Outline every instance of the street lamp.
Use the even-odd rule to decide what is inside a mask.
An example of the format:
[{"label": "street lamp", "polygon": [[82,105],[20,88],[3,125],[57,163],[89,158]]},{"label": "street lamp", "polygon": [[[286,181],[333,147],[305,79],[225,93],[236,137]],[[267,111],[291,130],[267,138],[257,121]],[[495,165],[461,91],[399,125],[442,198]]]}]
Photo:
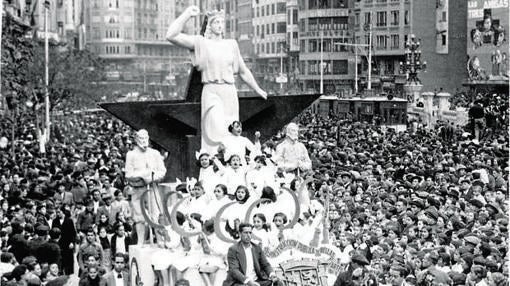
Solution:
[{"label": "street lamp", "polygon": [[401,73],[404,73],[408,75],[408,80],[407,78],[408,83],[419,84],[421,83],[418,77],[418,71],[426,69],[426,62],[421,60],[421,52],[420,47],[421,43],[419,39],[417,41],[414,34],[410,34],[408,40],[404,43],[405,53],[405,61],[400,63]]}]

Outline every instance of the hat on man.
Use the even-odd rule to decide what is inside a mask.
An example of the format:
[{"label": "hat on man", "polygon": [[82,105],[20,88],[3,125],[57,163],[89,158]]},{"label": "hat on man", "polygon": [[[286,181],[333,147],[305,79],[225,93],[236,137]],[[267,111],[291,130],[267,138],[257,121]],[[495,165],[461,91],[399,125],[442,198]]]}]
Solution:
[{"label": "hat on man", "polygon": [[478,245],[481,241],[478,237],[472,234],[470,235],[468,235],[464,237],[465,242],[471,244],[474,246]]},{"label": "hat on man", "polygon": [[485,184],[485,183],[480,180],[475,180],[472,182],[472,186],[479,186],[483,188]]},{"label": "hat on man", "polygon": [[484,206],[483,202],[478,199],[474,198],[470,200],[469,199],[469,203],[478,208],[480,208]]},{"label": "hat on man", "polygon": [[467,276],[463,273],[453,272],[454,271],[448,273],[448,276],[449,274],[451,281],[452,279],[453,286],[461,285],[465,285]]},{"label": "hat on man", "polygon": [[368,265],[370,264],[366,257],[363,254],[357,253],[351,257],[351,261],[358,264],[363,265]]}]

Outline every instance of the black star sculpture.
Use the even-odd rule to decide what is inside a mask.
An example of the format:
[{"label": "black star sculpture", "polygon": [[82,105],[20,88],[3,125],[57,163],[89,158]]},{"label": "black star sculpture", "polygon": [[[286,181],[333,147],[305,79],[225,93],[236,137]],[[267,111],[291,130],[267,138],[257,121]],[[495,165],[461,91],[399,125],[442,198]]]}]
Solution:
[{"label": "black star sculpture", "polygon": [[[201,106],[200,99],[203,86],[200,72],[193,67],[189,78],[185,100],[148,101],[113,103],[102,103],[98,105],[134,129],[146,129],[150,136],[151,140],[169,152],[169,157],[166,161],[167,173],[166,179],[171,180],[175,178],[198,177],[198,167],[195,163],[195,151],[200,150],[201,138]],[[261,141],[267,140],[317,99],[321,94],[304,94],[300,95],[270,96],[265,100],[259,97],[245,97],[239,98],[240,112],[240,120],[243,125],[243,130],[251,139],[255,131],[261,131]],[[205,18],[203,29],[207,20]]]}]

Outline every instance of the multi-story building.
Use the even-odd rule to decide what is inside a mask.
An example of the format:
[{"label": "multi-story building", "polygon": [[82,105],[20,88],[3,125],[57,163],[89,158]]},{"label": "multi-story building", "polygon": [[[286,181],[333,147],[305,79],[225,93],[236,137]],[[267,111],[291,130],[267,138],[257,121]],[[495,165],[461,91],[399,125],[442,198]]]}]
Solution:
[{"label": "multi-story building", "polygon": [[[411,0],[355,0],[353,13],[354,20],[355,44],[371,44],[372,48],[372,86],[376,88],[381,87],[382,83],[381,80],[392,79],[395,75],[400,73],[400,62],[404,60],[404,44],[411,32]],[[368,61],[368,46],[358,50],[361,55],[360,60],[363,64],[360,65],[359,73],[361,78],[360,85],[367,87]]]},{"label": "multi-story building", "polygon": [[[165,37],[168,26],[190,4],[195,1],[187,0],[170,1],[160,0],[93,0],[85,2],[86,35],[87,48],[96,53],[108,63],[107,79],[111,81],[120,81],[128,84],[143,85],[143,91],[147,91],[151,86],[153,90],[160,90],[160,86],[185,86],[185,84],[175,84],[175,78],[188,73],[191,66],[189,54],[187,50],[175,46],[166,41]],[[187,33],[196,33],[200,19],[193,19],[187,23],[185,29]],[[183,88],[173,91],[183,92]]]},{"label": "multi-story building", "polygon": [[276,81],[281,71],[287,74],[288,66],[287,51],[288,47],[287,38],[287,30],[288,26],[287,19],[287,2],[282,0],[255,0],[252,7],[254,12],[253,19],[253,36],[252,40],[256,61],[254,72],[256,79],[263,88],[270,91],[279,89],[279,85]]},{"label": "multi-story building", "polygon": [[322,70],[322,80],[324,93],[329,94],[347,94],[352,91],[354,72],[354,64],[353,55],[349,47],[342,44],[352,44],[353,37],[352,29],[349,23],[349,10],[353,4],[348,0],[298,0],[299,8],[298,16],[299,24],[299,39],[300,43],[299,54],[299,68],[297,77],[302,88],[306,91],[319,92],[321,83],[321,68]]},{"label": "multi-story building", "polygon": [[[29,0],[25,1],[8,1],[4,8],[8,12],[22,22],[33,27],[33,31],[38,38],[44,38],[44,32],[46,27],[48,34],[48,38],[59,43],[67,43],[72,48],[80,48],[84,42],[80,42],[80,32],[83,24],[82,9],[83,0],[69,1],[62,0],[42,1]],[[45,20],[45,10],[47,10],[47,17]]]},{"label": "multi-story building", "polygon": [[[355,43],[366,44],[372,43],[372,86],[376,88],[388,87],[393,89],[397,85],[405,83],[405,79],[399,82],[400,76],[401,62],[404,61],[405,49],[404,43],[408,40],[409,34],[414,34],[420,42],[421,60],[427,62],[427,69],[419,75],[425,90],[432,91],[442,89],[446,91],[453,92],[460,87],[466,71],[465,64],[466,55],[465,50],[465,38],[467,1],[451,1],[447,0],[427,1],[405,0],[355,0],[353,12],[354,21]],[[367,62],[368,48],[363,48],[360,71],[360,85],[367,87],[367,80],[368,66]]]}]

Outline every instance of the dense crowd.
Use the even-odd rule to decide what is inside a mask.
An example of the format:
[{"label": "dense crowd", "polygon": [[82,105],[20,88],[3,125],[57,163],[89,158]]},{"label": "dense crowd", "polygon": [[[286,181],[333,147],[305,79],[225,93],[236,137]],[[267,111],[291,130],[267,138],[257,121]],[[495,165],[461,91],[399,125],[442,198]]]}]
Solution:
[{"label": "dense crowd", "polygon": [[[328,218],[329,233],[340,254],[340,261],[346,268],[336,282],[353,282],[358,285],[380,284],[411,285],[506,285],[508,274],[508,134],[504,128],[493,128],[491,136],[483,137],[476,144],[456,134],[446,140],[434,130],[420,129],[415,132],[397,132],[372,125],[339,120],[333,117],[323,118],[305,111],[298,119],[301,129],[299,139],[308,149],[312,170],[296,174],[288,186],[294,192],[299,183],[307,179],[310,196],[299,220],[316,223],[319,216]],[[10,143],[1,150],[0,205],[1,240],[0,273],[4,284],[36,285],[66,282],[68,275],[77,274],[81,285],[98,285],[111,283],[113,273],[125,273],[129,245],[137,242],[129,202],[129,190],[123,172],[125,156],[134,144],[133,132],[125,125],[105,114],[82,114],[64,115],[55,122],[53,137],[44,156],[39,153],[33,124],[18,124],[15,135],[15,158],[12,157]],[[267,198],[277,203],[280,193],[278,184],[261,179],[254,170],[251,182],[245,172],[247,186],[239,192],[235,175],[219,191],[240,202],[247,201],[250,191],[255,198]],[[256,165],[255,171],[269,166],[284,135],[278,134],[261,146],[260,155],[228,160],[234,154],[224,154],[213,160],[214,172],[237,165]],[[255,223],[268,233],[267,237],[258,232],[260,241],[266,239],[268,248],[285,235],[289,238],[296,234],[277,231],[293,214],[277,208]],[[218,185],[211,182],[202,182],[186,190],[194,197],[200,192],[216,191]],[[273,161],[275,175],[285,181],[283,168]],[[227,232],[235,239],[236,221],[225,226]],[[9,125],[2,123],[2,137],[10,138]],[[210,227],[206,219],[214,215],[202,213],[203,217],[194,218]],[[502,126],[508,126],[508,111],[504,111]]]}]

